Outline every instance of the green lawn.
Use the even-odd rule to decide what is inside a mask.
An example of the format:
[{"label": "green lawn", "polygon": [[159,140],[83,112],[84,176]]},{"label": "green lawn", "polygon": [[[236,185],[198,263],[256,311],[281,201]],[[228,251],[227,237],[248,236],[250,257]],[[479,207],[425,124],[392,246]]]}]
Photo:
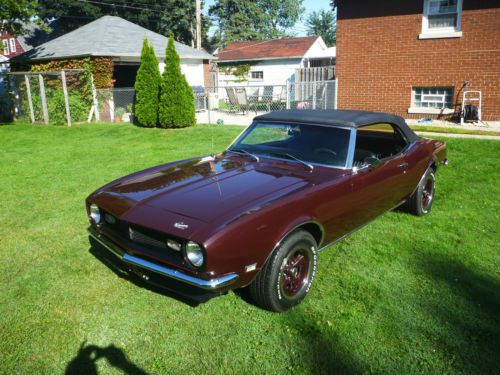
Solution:
[{"label": "green lawn", "polygon": [[274,314],[258,309],[233,292],[196,307],[120,278],[90,252],[83,198],[100,185],[129,172],[171,160],[210,153],[213,139],[216,150],[221,150],[243,129],[239,127],[201,127],[182,130],[141,129],[128,125],[84,125],[71,127],[11,125],[0,128],[0,374],[53,374],[80,371],[89,374],[96,365],[100,373],[164,374],[209,373],[432,373],[500,373],[500,343],[499,174],[500,147],[498,141],[448,139],[450,165],[437,173],[437,195],[432,213],[422,219],[400,212],[389,213],[340,243],[320,254],[318,275],[310,294],[302,304],[288,313]]},{"label": "green lawn", "polygon": [[462,127],[463,128],[457,127],[450,127],[427,125],[410,125],[410,128],[414,130],[414,131],[429,132],[443,133],[458,134],[484,135],[493,136],[500,136],[500,132],[498,131],[479,129],[473,129]]}]

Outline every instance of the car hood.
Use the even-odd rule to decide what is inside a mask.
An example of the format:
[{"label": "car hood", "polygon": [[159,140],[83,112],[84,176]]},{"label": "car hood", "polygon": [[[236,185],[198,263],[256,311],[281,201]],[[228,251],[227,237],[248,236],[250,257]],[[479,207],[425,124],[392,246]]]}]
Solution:
[{"label": "car hood", "polygon": [[[104,187],[96,193],[94,200],[108,210],[126,220],[153,227],[159,227],[152,218],[169,217],[177,222],[182,221],[186,224],[196,226],[195,223],[208,223],[225,214],[258,201],[259,203],[280,190],[292,191],[303,188],[312,182],[312,174],[303,166],[287,162],[277,163],[256,162],[244,156],[220,155],[220,156],[195,159],[142,171],[121,179]],[[157,216],[161,212],[168,212],[172,215]]]}]

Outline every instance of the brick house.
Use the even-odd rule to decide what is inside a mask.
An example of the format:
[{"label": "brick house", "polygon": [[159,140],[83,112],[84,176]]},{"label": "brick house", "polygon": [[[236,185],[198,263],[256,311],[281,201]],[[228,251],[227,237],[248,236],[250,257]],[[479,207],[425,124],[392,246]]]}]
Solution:
[{"label": "brick house", "polygon": [[3,31],[0,35],[0,43],[2,43],[3,51],[4,52],[0,52],[2,55],[9,59],[25,52],[26,50],[26,46],[21,44],[20,40],[13,34],[6,31]]},{"label": "brick house", "polygon": [[391,112],[407,118],[431,117],[436,118],[459,118],[463,90],[479,90],[482,95],[482,119],[486,121],[500,121],[500,0],[380,0],[375,2],[371,0],[337,0],[337,53],[338,107]]}]

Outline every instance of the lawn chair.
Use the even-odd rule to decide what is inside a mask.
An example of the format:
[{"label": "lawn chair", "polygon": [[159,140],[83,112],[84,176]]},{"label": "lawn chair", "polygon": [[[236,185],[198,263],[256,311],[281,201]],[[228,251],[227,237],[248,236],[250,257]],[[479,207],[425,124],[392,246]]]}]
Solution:
[{"label": "lawn chair", "polygon": [[243,113],[244,115],[249,109],[249,102],[247,96],[247,94],[245,88],[238,88],[234,89],[235,96],[238,103],[239,108]]},{"label": "lawn chair", "polygon": [[273,99],[274,86],[264,86],[262,98],[261,103],[265,104],[269,113],[271,106]]},{"label": "lawn chair", "polygon": [[234,112],[239,106],[237,97],[235,93],[235,89],[232,87],[227,87],[225,88],[226,92],[229,106],[229,110],[230,112]]}]

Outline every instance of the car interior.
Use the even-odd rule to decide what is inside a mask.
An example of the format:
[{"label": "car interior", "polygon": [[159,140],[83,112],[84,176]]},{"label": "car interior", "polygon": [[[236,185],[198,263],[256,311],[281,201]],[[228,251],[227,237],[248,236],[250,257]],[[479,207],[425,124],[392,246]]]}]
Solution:
[{"label": "car interior", "polygon": [[388,158],[398,154],[405,148],[408,143],[398,129],[389,124],[375,124],[361,127],[357,130],[356,144],[355,149],[353,166],[358,167],[362,167],[367,165],[367,158],[375,158],[380,160]]}]

